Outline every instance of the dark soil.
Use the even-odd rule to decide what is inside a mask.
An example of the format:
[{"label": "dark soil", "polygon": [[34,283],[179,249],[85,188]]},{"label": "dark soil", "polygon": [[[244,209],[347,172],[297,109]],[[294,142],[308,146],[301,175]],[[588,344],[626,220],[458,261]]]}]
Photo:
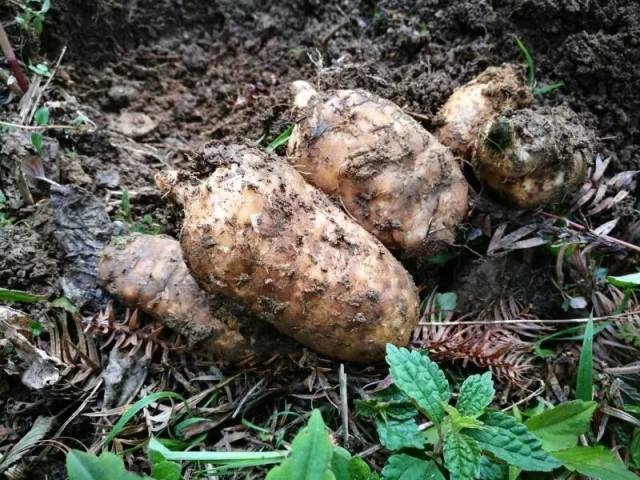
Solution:
[{"label": "dark soil", "polygon": [[[66,44],[67,48],[47,98],[63,106],[51,107],[51,123],[68,124],[81,112],[98,126],[93,133],[50,132],[60,147],[46,173],[58,182],[82,186],[104,202],[112,218],[121,217],[122,189],[130,193],[132,219],[139,220],[147,213],[174,238],[180,229],[179,219],[153,186],[153,175],[168,166],[184,166],[191,162],[189,152],[212,140],[221,139],[266,145],[290,123],[288,82],[306,78],[322,89],[363,87],[416,114],[430,131],[437,111],[454,89],[489,66],[508,62],[524,63],[513,37],[518,36],[534,56],[538,86],[563,81],[565,86],[536,100],[541,104],[570,106],[585,124],[596,131],[602,155],[613,157],[614,172],[640,168],[640,5],[637,0],[380,0],[266,0],[94,0],[54,0],[39,43],[21,33],[13,23],[7,29],[21,55],[37,60],[38,49],[52,64]],[[460,309],[471,312],[511,295],[539,316],[558,315],[560,300],[549,282],[554,266],[550,258],[511,256],[485,262],[471,262],[466,253],[441,270],[408,266],[425,293],[437,286],[460,292]],[[17,188],[9,179],[6,154],[0,157],[0,187],[8,196],[7,211],[14,224],[0,229],[0,286],[55,296],[61,293],[60,277],[67,264],[52,232],[52,213],[44,186],[33,189],[37,205],[26,208],[13,201]],[[310,406],[306,382],[322,370],[314,356],[299,363],[294,376],[267,380],[292,383],[270,389],[266,396],[294,392]],[[370,370],[357,373],[359,389],[369,381]],[[15,11],[0,12],[2,23],[10,23]],[[0,396],[8,377],[0,371]],[[69,429],[90,437],[83,425]],[[12,392],[30,398],[22,386]],[[12,389],[20,380],[11,376]]]}]

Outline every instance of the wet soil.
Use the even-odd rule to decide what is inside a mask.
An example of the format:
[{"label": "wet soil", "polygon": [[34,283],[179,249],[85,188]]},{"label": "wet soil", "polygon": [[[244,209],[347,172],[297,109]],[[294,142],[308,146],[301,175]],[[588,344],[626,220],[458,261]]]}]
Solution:
[{"label": "wet soil", "polygon": [[[38,49],[52,64],[66,44],[67,50],[46,100],[64,103],[64,108],[51,108],[51,123],[68,124],[81,113],[98,126],[92,133],[52,132],[60,147],[56,162],[55,180],[84,187],[103,201],[112,217],[118,217],[124,188],[131,196],[131,214],[136,220],[149,213],[174,238],[179,230],[179,220],[153,186],[153,174],[167,167],[189,164],[189,152],[214,139],[268,144],[290,123],[288,82],[303,78],[322,88],[364,88],[395,102],[433,131],[435,114],[454,89],[491,65],[523,61],[513,37],[517,34],[534,56],[538,86],[563,81],[565,86],[536,100],[542,105],[571,107],[585,124],[597,132],[600,153],[613,158],[614,172],[640,167],[640,3],[635,0],[381,0],[264,0],[95,0],[55,0],[38,45],[27,42],[14,24],[7,29],[21,51],[37,58]],[[0,286],[50,295],[60,294],[64,259],[52,233],[52,214],[46,190],[34,192],[37,205],[25,208],[14,201],[15,185],[0,185],[9,195],[7,211],[14,225],[0,229]],[[465,256],[439,272],[408,266],[426,293],[440,283],[440,288],[460,291],[460,308],[471,311],[511,294],[541,316],[552,316],[560,303],[549,292],[550,265],[530,273],[540,259],[523,258],[475,263]],[[0,20],[10,23],[15,12],[0,12]]]}]

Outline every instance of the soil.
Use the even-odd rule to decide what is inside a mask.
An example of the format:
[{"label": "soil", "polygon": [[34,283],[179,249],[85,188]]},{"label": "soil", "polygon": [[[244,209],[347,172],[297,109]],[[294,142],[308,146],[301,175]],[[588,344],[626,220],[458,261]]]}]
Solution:
[{"label": "soil", "polygon": [[[538,86],[564,81],[564,86],[535,100],[542,105],[571,107],[585,125],[596,130],[601,155],[612,157],[613,172],[640,169],[640,3],[635,0],[394,0],[217,0],[176,1],[172,0],[55,0],[38,43],[11,24],[15,10],[0,13],[19,54],[40,62],[38,51],[53,65],[65,44],[67,49],[47,96],[53,124],[69,124],[81,114],[98,127],[90,133],[51,131],[50,162],[44,167],[50,179],[82,187],[104,202],[111,217],[122,219],[122,190],[129,191],[132,218],[140,222],[146,213],[174,238],[180,229],[179,217],[154,188],[153,175],[168,166],[185,166],[191,162],[190,152],[215,139],[267,145],[290,123],[288,83],[305,78],[320,88],[363,88],[399,104],[433,132],[437,110],[456,88],[489,66],[509,62],[524,63],[513,36],[520,38],[534,58]],[[29,150],[29,137],[8,140],[2,133],[0,149],[11,143],[13,150],[0,152],[0,187],[9,197],[4,211],[14,224],[0,229],[0,286],[55,296],[61,293],[61,278],[66,262],[53,234],[53,217],[46,185],[31,185],[36,205],[26,207],[19,200],[19,188],[11,181],[11,162]],[[544,317],[559,313],[559,301],[549,291],[552,262],[528,274],[542,259],[510,256],[496,262],[472,263],[473,253],[465,253],[439,272],[431,267],[407,265],[425,293],[437,286],[462,292],[460,308],[473,312],[509,293]],[[29,396],[20,386],[15,395]]]}]

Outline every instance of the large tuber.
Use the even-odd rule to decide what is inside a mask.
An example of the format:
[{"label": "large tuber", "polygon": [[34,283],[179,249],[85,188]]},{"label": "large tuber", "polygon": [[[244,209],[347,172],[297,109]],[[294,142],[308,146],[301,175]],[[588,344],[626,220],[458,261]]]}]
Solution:
[{"label": "large tuber", "polygon": [[156,176],[157,186],[184,207],[185,215],[181,238],[184,257],[192,274],[205,290],[223,294],[244,304],[283,333],[319,352],[342,360],[366,362],[383,359],[385,343],[406,344],[417,321],[418,301],[416,288],[410,276],[385,247],[354,222],[322,193],[306,183],[300,174],[284,161],[254,148],[235,145],[214,145],[206,148],[201,159],[213,172],[203,180],[189,179],[174,170]]},{"label": "large tuber", "polygon": [[393,103],[363,90],[341,90],[319,93],[307,82],[298,81],[291,84],[294,91],[294,112],[298,119],[290,137],[288,149],[289,162],[311,183],[338,201],[355,220],[390,248],[402,250],[406,256],[415,256],[434,252],[454,240],[455,228],[465,217],[467,210],[467,184],[451,152],[413,119]]}]

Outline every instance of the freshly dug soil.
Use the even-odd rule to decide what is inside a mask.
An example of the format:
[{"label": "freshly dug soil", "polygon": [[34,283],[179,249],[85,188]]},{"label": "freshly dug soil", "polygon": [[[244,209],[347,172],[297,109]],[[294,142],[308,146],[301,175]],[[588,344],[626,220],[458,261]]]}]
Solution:
[{"label": "freshly dug soil", "polygon": [[[614,155],[621,168],[637,168],[640,152],[640,96],[636,95],[640,74],[640,4],[634,0],[596,2],[589,0],[475,0],[471,1],[425,0],[406,1],[232,0],[179,2],[142,0],[131,2],[118,0],[104,1],[59,0],[50,14],[42,44],[53,57],[64,43],[68,44],[69,80],[84,101],[106,110],[117,110],[125,103],[128,110],[145,112],[159,124],[151,139],[178,146],[190,141],[229,137],[251,141],[275,138],[287,120],[287,82],[301,78],[316,82],[321,88],[366,88],[430,119],[455,87],[467,81],[488,66],[523,59],[512,37],[518,35],[533,55],[539,86],[561,81],[566,85],[541,99],[542,103],[570,105],[597,132],[607,153]],[[109,93],[113,87],[132,89],[128,98]]]}]

